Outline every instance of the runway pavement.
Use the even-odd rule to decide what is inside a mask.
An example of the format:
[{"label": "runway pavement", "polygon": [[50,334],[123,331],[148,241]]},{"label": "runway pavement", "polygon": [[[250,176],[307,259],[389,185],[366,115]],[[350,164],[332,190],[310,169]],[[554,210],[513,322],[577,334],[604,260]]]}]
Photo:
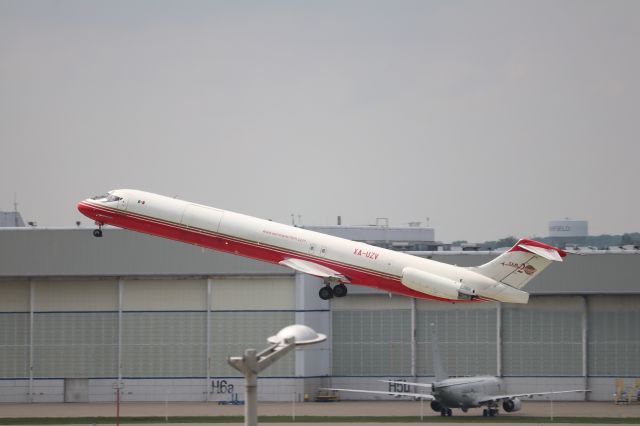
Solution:
[{"label": "runway pavement", "polygon": [[[344,401],[340,402],[270,403],[265,401],[259,404],[258,415],[267,416],[419,416],[431,417],[440,415],[431,410],[427,401],[422,405],[417,401]],[[571,402],[523,401],[522,408],[518,413],[500,413],[501,417],[515,416],[546,417],[640,417],[640,404],[626,405],[615,405],[611,402]],[[116,412],[115,403],[44,403],[28,404],[0,404],[0,418],[15,417],[114,417]],[[120,415],[130,417],[149,416],[243,416],[244,406],[220,405],[214,402],[191,403],[176,402],[172,403],[121,403]],[[454,410],[454,417],[470,418],[482,416],[482,410],[477,408],[463,414],[461,410]]]}]

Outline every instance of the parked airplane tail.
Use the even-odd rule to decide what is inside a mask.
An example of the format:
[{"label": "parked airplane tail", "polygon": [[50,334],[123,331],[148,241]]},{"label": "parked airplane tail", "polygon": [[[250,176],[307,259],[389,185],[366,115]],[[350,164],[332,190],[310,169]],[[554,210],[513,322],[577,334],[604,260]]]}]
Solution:
[{"label": "parked airplane tail", "polygon": [[446,371],[440,351],[440,347],[438,335],[435,323],[431,323],[430,326],[431,326],[432,348],[432,353],[435,381],[438,382],[448,379],[449,377]]},{"label": "parked airplane tail", "polygon": [[555,247],[537,241],[526,239],[521,239],[509,250],[491,261],[480,266],[472,268],[477,272],[488,277],[517,289],[521,289],[532,279],[545,269],[552,261],[562,261],[562,258],[566,256],[566,252]]}]

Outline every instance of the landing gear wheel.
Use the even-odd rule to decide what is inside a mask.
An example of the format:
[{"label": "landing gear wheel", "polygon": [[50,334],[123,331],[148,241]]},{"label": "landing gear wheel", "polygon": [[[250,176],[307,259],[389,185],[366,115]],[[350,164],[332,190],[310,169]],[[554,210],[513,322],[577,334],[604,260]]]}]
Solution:
[{"label": "landing gear wheel", "polygon": [[95,223],[98,227],[98,229],[95,229],[93,232],[93,236],[96,237],[102,237],[102,229],[103,223],[98,221],[95,221]]},{"label": "landing gear wheel", "polygon": [[323,300],[327,300],[332,299],[334,295],[332,290],[331,287],[327,286],[323,286],[319,291],[319,297]]},{"label": "landing gear wheel", "polygon": [[346,296],[348,291],[346,286],[342,283],[335,286],[334,286],[332,291],[334,296],[338,298]]}]

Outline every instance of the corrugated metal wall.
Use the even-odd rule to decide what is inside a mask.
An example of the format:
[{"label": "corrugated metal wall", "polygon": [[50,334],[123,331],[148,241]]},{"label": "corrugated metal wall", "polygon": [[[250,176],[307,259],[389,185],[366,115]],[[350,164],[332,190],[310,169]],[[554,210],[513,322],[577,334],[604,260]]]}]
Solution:
[{"label": "corrugated metal wall", "polygon": [[[207,279],[171,280],[132,280],[119,282],[115,280],[46,280],[0,281],[0,365],[0,379],[29,378],[29,364],[33,365],[32,378],[114,378],[118,376],[136,378],[178,377],[237,376],[237,372],[226,365],[228,355],[239,355],[247,347],[264,348],[267,344],[265,338],[295,321],[294,282],[291,278],[264,278],[240,278],[211,280],[211,310],[207,312]],[[266,376],[292,376],[294,372],[294,357],[288,357],[266,372]],[[122,303],[119,307],[119,285],[122,285]],[[122,370],[118,370],[119,340]],[[208,361],[207,350],[208,340],[211,348]],[[118,318],[122,318],[120,337]]]},{"label": "corrugated metal wall", "polygon": [[445,368],[450,376],[456,376],[490,374],[497,374],[496,367],[497,350],[496,345],[496,322],[497,312],[495,303],[469,304],[457,304],[453,305],[427,301],[419,301],[417,305],[417,322],[416,326],[417,346],[417,376],[433,376],[433,351],[431,346],[433,341],[432,327],[435,327]]},{"label": "corrugated metal wall", "polygon": [[590,313],[588,319],[588,367],[590,376],[615,376],[640,377],[640,297],[606,296],[589,297],[588,305]]},{"label": "corrugated metal wall", "polygon": [[411,366],[411,315],[408,299],[401,297],[390,298],[386,296],[354,296],[353,298],[335,299],[332,306],[333,356],[333,375],[364,376],[404,375],[409,374]]},{"label": "corrugated metal wall", "polygon": [[[504,304],[500,307],[496,304],[448,304],[417,300],[415,331],[416,376],[433,376],[431,324],[436,328],[442,354],[449,374],[455,376],[486,374],[499,374],[506,377],[585,377],[585,359],[588,360],[586,376],[640,376],[640,296],[533,296],[527,305]],[[359,296],[356,304],[346,299],[335,304],[332,311],[333,325],[333,374],[339,376],[411,376],[411,308],[406,298],[394,298],[395,302],[389,304],[381,296]],[[586,354],[582,349],[588,341]]]},{"label": "corrugated metal wall", "polygon": [[[295,321],[294,281],[288,277],[212,279],[210,311],[207,307],[208,284],[206,279],[102,280],[36,280],[0,281],[0,379],[23,379],[116,378],[171,378],[238,377],[237,373],[226,364],[226,356],[241,354],[246,347],[265,348],[265,337]],[[640,296],[535,296],[528,305],[466,304],[449,304],[378,295],[352,295],[332,302],[332,375],[338,377],[433,376],[431,331],[435,326],[448,373],[452,375],[501,374],[507,378],[584,377],[640,377]],[[295,377],[295,357],[290,356],[265,371],[264,377]],[[119,339],[122,370],[118,371]],[[118,318],[122,318],[120,337]],[[32,376],[28,369],[32,359]]]},{"label": "corrugated metal wall", "polygon": [[579,297],[532,297],[527,305],[505,305],[503,309],[502,325],[503,341],[503,376],[582,376],[582,325],[583,299]]},{"label": "corrugated metal wall", "polygon": [[[0,281],[0,378],[29,378],[29,358],[33,355],[33,377],[40,378],[118,377],[118,282],[114,280],[80,281],[23,281]],[[207,370],[207,280],[134,280],[123,282],[122,315],[122,375],[126,377],[205,377]],[[503,305],[501,312],[501,374],[508,377],[583,376],[583,298],[576,296],[537,296],[526,305]],[[335,300],[332,309],[333,333],[332,369],[334,375],[357,376],[412,375],[411,302],[407,298],[364,295]],[[211,347],[210,371],[213,376],[236,376],[226,363],[227,355],[241,353],[245,347],[262,347],[266,336],[295,321],[291,280],[287,278],[214,280],[209,326]],[[497,374],[497,317],[500,313],[495,304],[447,304],[417,300],[415,321],[416,375],[433,376],[430,323],[435,325],[450,375]],[[640,296],[595,296],[587,296],[587,375],[592,376],[640,376]],[[293,375],[294,361],[290,359],[268,371],[266,375],[283,376]],[[34,291],[33,328],[30,324],[30,285]],[[32,340],[33,354],[28,351]]]}]

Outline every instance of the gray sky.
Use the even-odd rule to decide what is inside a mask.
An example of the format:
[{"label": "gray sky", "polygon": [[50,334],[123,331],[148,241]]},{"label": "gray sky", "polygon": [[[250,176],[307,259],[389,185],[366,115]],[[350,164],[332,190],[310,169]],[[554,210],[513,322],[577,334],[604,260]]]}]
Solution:
[{"label": "gray sky", "polygon": [[290,213],[301,214],[303,224],[333,224],[340,214],[345,224],[368,224],[383,216],[397,226],[429,217],[438,239],[479,241],[510,236],[547,235],[547,221],[566,217],[589,220],[591,234],[640,231],[638,194],[640,103],[640,2],[636,1],[192,1],[0,1],[0,210],[12,210],[15,192],[24,218],[45,226],[72,226],[77,219],[89,224],[75,209],[79,199],[117,188],[143,189],[290,224]]}]

